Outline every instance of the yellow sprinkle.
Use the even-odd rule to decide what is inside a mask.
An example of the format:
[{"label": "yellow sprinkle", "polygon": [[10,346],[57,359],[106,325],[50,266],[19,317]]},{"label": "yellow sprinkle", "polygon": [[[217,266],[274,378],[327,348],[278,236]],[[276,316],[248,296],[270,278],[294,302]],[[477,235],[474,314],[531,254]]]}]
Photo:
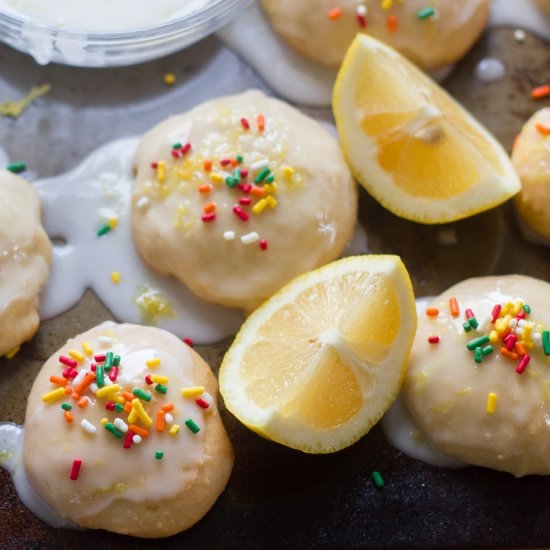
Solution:
[{"label": "yellow sprinkle", "polygon": [[166,177],[166,165],[165,161],[159,161],[157,167],[157,180],[160,182],[164,182]]},{"label": "yellow sprinkle", "polygon": [[111,279],[114,284],[119,284],[121,279],[121,277],[120,272],[115,271],[111,273]]},{"label": "yellow sprinkle", "polygon": [[278,191],[278,187],[277,184],[273,183],[271,184],[266,184],[265,183],[264,188],[267,193],[274,193]]},{"label": "yellow sprinkle", "polygon": [[103,426],[109,422],[110,421],[106,418],[102,418],[100,422]]},{"label": "yellow sprinkle", "polygon": [[96,397],[101,398],[112,394],[117,392],[120,388],[118,384],[115,384],[101,388],[96,391]]},{"label": "yellow sprinkle", "polygon": [[85,341],[81,343],[83,351],[87,355],[85,356],[91,357],[93,354],[93,349],[89,342]]},{"label": "yellow sprinkle", "polygon": [[31,89],[28,94],[19,100],[0,103],[0,115],[16,118],[20,116],[34,100],[49,92],[51,88],[51,84],[45,84],[40,86],[36,86]]},{"label": "yellow sprinkle", "polygon": [[120,395],[115,395],[110,397],[110,399],[116,403],[126,404],[126,400]]},{"label": "yellow sprinkle", "polygon": [[496,330],[492,330],[489,335],[491,345],[492,344],[494,344],[498,342],[499,340],[499,336],[497,331]]},{"label": "yellow sprinkle", "polygon": [[84,354],[83,354],[77,350],[73,349],[70,349],[68,353],[70,357],[71,357],[77,361],[77,362],[81,362],[84,361],[85,357]]},{"label": "yellow sprinkle", "polygon": [[283,169],[283,172],[284,176],[290,179],[294,175],[295,171],[294,168],[293,168],[289,166],[285,166]]},{"label": "yellow sprinkle", "polygon": [[274,208],[277,206],[277,201],[274,197],[270,195],[266,199],[269,207]]},{"label": "yellow sprinkle", "polygon": [[216,173],[212,173],[210,176],[211,181],[212,181],[215,183],[223,183],[224,179],[221,175]]},{"label": "yellow sprinkle", "polygon": [[202,386],[198,386],[194,387],[184,387],[181,391],[181,395],[184,397],[195,397],[200,395],[205,392],[205,388]]},{"label": "yellow sprinkle", "polygon": [[510,312],[513,308],[513,304],[512,302],[509,302],[505,303],[501,310],[500,315],[500,317],[504,317],[508,314],[510,313]]},{"label": "yellow sprinkle", "polygon": [[169,434],[172,435],[176,435],[180,430],[180,426],[176,424],[173,424],[169,430]]},{"label": "yellow sprinkle", "polygon": [[42,401],[46,403],[51,403],[56,401],[66,396],[64,387],[60,387],[47,393],[42,396]]},{"label": "yellow sprinkle", "polygon": [[168,72],[164,74],[163,79],[164,83],[169,86],[170,86],[174,85],[176,81],[176,77],[173,73],[169,72]]},{"label": "yellow sprinkle", "polygon": [[488,394],[487,401],[487,408],[486,406],[487,413],[492,414],[495,412],[496,408],[497,399],[497,395],[496,394],[492,392]]},{"label": "yellow sprinkle", "polygon": [[393,3],[393,0],[382,0],[380,5],[382,9],[387,10],[388,10],[392,7]]},{"label": "yellow sprinkle", "polygon": [[[153,422],[151,418],[144,409],[143,405],[140,400],[136,398],[136,399],[132,400],[132,405],[133,409],[132,409],[131,413],[135,411],[135,413],[142,422],[148,428],[152,426]],[[129,415],[128,419],[130,423],[133,423],[135,419],[131,420]]]},{"label": "yellow sprinkle", "polygon": [[152,381],[159,384],[167,384],[169,380],[170,379],[166,376],[156,375],[152,375],[151,378]]},{"label": "yellow sprinkle", "polygon": [[7,353],[6,352],[5,356],[7,359],[12,359],[20,350],[20,346],[17,346],[11,350]]},{"label": "yellow sprinkle", "polygon": [[523,302],[521,301],[519,301],[514,304],[514,305],[511,312],[512,314],[512,316],[514,316],[518,315],[523,308]]},{"label": "yellow sprinkle", "polygon": [[261,199],[253,206],[252,210],[255,214],[259,214],[267,207],[268,203],[266,199]]},{"label": "yellow sprinkle", "polygon": [[504,317],[496,320],[495,324],[495,328],[498,333],[501,333],[505,331],[509,328],[509,323],[511,319],[511,315],[507,315]]},{"label": "yellow sprinkle", "polygon": [[152,358],[146,360],[146,366],[149,368],[155,368],[159,366],[161,362],[160,359],[161,358]]},{"label": "yellow sprinkle", "polygon": [[116,217],[110,217],[107,222],[111,229],[115,229],[119,224],[119,219]]},{"label": "yellow sprinkle", "polygon": [[526,325],[523,327],[522,338],[523,339],[529,341],[531,340],[532,336],[532,326],[530,325]]}]

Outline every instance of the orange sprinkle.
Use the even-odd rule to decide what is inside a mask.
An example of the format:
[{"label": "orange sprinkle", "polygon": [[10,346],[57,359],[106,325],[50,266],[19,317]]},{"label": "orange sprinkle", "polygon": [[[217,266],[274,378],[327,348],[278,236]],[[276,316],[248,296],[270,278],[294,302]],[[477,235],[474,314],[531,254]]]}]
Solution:
[{"label": "orange sprinkle", "polygon": [[212,203],[207,203],[207,204],[203,206],[203,211],[206,213],[210,213],[215,211],[216,209],[216,203],[214,202],[210,202]]},{"label": "orange sprinkle", "polygon": [[134,395],[131,393],[127,391],[123,391],[122,393],[122,397],[127,401],[131,402],[134,398]]},{"label": "orange sprinkle", "polygon": [[231,157],[230,162],[233,167],[237,167],[239,164],[238,160],[236,158],[232,158]]},{"label": "orange sprinkle", "polygon": [[262,187],[256,186],[252,186],[250,193],[258,197],[263,197],[265,193],[265,191]]},{"label": "orange sprinkle", "polygon": [[332,8],[328,11],[327,16],[330,20],[335,20],[342,16],[342,11],[340,7],[335,7],[333,8]]},{"label": "orange sprinkle", "polygon": [[65,394],[69,396],[72,395],[73,391],[72,387],[68,385],[65,388]]},{"label": "orange sprinkle", "polygon": [[519,358],[519,356],[518,354],[514,352],[510,352],[506,347],[502,347],[500,350],[501,355],[502,355],[510,359],[511,359],[515,360]]},{"label": "orange sprinkle", "polygon": [[527,354],[527,352],[523,344],[519,342],[517,342],[515,346],[515,349],[520,356],[523,356]]},{"label": "orange sprinkle", "polygon": [[453,317],[457,317],[460,315],[460,311],[458,302],[456,298],[454,297],[453,297],[449,299],[449,306],[451,314]]},{"label": "orange sprinkle", "polygon": [[130,402],[126,402],[125,404],[124,402],[124,410],[128,415],[131,411],[132,409],[133,408],[131,403]]},{"label": "orange sprinkle", "polygon": [[198,189],[201,194],[206,194],[211,192],[212,188],[213,187],[209,184],[203,184],[199,186]]},{"label": "orange sprinkle", "polygon": [[60,386],[66,386],[68,382],[69,381],[65,378],[53,375],[51,376],[50,377],[50,382],[54,384],[56,384]]},{"label": "orange sprinkle", "polygon": [[171,402],[169,402],[167,403],[161,407],[161,410],[165,412],[171,412],[175,407],[173,403]]},{"label": "orange sprinkle", "polygon": [[89,401],[90,400],[86,397],[82,397],[77,403],[77,406],[80,408],[84,408],[88,405]]},{"label": "orange sprinkle", "polygon": [[130,424],[128,428],[129,430],[130,431],[144,438],[145,438],[149,435],[149,431],[146,429],[134,424]]},{"label": "orange sprinkle", "polygon": [[80,400],[81,396],[79,393],[73,392],[71,396],[73,400],[78,401]]},{"label": "orange sprinkle", "polygon": [[394,32],[397,30],[398,26],[398,20],[396,16],[394,15],[390,15],[389,17],[388,15],[387,23],[388,29],[390,32]]},{"label": "orange sprinkle", "polygon": [[435,307],[431,307],[426,310],[426,314],[431,317],[437,317],[439,314],[439,309]]},{"label": "orange sprinkle", "polygon": [[261,133],[262,132],[265,130],[265,119],[264,115],[260,114],[259,116],[258,114],[257,121],[258,129]]},{"label": "orange sprinkle", "polygon": [[65,419],[68,423],[72,423],[74,419],[74,418],[73,414],[69,411],[65,411],[64,414]]},{"label": "orange sprinkle", "polygon": [[537,125],[536,123],[536,128],[540,134],[548,136],[549,134],[550,136],[550,126],[547,126],[540,123],[538,123]]},{"label": "orange sprinkle", "polygon": [[213,164],[211,160],[205,160],[203,165],[204,171],[209,172],[213,169],[212,168]]},{"label": "orange sprinkle", "polygon": [[536,100],[545,98],[550,96],[550,84],[539,86],[538,86],[531,91],[531,97]]},{"label": "orange sprinkle", "polygon": [[75,393],[81,395],[85,392],[88,387],[95,379],[95,374],[91,373],[87,373],[84,378],[80,383],[75,389]]},{"label": "orange sprinkle", "polygon": [[157,411],[156,416],[156,431],[160,433],[164,431],[166,424],[165,420],[166,412],[161,409]]}]

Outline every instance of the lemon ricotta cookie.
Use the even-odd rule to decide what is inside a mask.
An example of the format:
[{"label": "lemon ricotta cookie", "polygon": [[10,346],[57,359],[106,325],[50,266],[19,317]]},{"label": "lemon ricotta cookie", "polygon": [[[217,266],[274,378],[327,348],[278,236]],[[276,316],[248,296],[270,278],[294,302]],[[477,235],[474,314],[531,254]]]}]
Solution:
[{"label": "lemon ricotta cookie", "polygon": [[439,450],[466,463],[492,468],[521,476],[531,474],[550,474],[550,283],[520,275],[467,279],[454,286],[435,299],[420,318],[403,389],[404,398],[410,412],[423,431]]},{"label": "lemon ricotta cookie", "polygon": [[17,351],[19,345],[33,336],[39,325],[39,293],[48,276],[51,259],[51,244],[41,224],[41,208],[39,196],[31,185],[20,177],[7,171],[0,170],[0,349],[0,356],[5,355],[9,356]]},{"label": "lemon ricotta cookie", "polygon": [[515,143],[512,155],[512,160],[521,181],[522,187],[521,191],[514,199],[516,208],[521,220],[536,236],[550,244],[550,108],[546,107],[536,112],[525,124]]},{"label": "lemon ricotta cookie", "polygon": [[205,103],[185,114],[168,119],[146,134],[136,152],[134,163],[136,178],[132,199],[132,228],[136,246],[147,263],[158,272],[173,275],[204,300],[229,306],[252,309],[297,275],[322,265],[338,257],[352,236],[356,221],[357,191],[338,144],[318,123],[286,104],[255,90],[239,95],[221,98]]},{"label": "lemon ricotta cookie", "polygon": [[488,21],[490,0],[440,0],[428,3],[424,0],[370,0],[366,1],[346,0],[262,0],[262,5],[276,32],[299,53],[315,61],[334,68],[340,65],[349,46],[358,32],[368,33],[398,50],[412,61],[425,70],[436,70],[458,61],[470,48],[480,35]]},{"label": "lemon ricotta cookie", "polygon": [[28,400],[24,430],[24,466],[32,485],[47,504],[62,517],[82,527],[104,529],[118,533],[148,538],[169,536],[189,528],[206,514],[226,486],[233,464],[232,449],[220,419],[216,403],[217,383],[208,365],[191,349],[170,333],[156,328],[106,322],[70,340],[46,362],[35,381]]}]

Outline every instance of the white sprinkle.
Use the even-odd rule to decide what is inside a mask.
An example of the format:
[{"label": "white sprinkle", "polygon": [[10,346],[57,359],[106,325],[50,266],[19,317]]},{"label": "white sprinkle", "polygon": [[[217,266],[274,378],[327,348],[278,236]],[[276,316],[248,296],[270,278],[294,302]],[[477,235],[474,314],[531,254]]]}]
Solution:
[{"label": "white sprinkle", "polygon": [[140,444],[142,441],[142,437],[136,434],[134,434],[133,437],[133,443],[136,444]]},{"label": "white sprinkle", "polygon": [[73,386],[75,387],[79,385],[80,383],[84,378],[88,372],[88,371],[84,369],[80,371],[74,379],[73,382]]},{"label": "white sprinkle", "polygon": [[223,234],[224,239],[228,241],[233,240],[235,239],[235,235],[236,236],[234,231],[225,231]]},{"label": "white sprinkle", "polygon": [[136,204],[136,205],[138,209],[142,209],[149,205],[150,200],[146,197],[141,197]]},{"label": "white sprinkle", "polygon": [[115,427],[117,427],[121,432],[126,433],[128,430],[128,425],[120,418],[116,418],[113,423],[114,423]]},{"label": "white sprinkle", "polygon": [[113,340],[111,337],[107,336],[100,336],[98,339],[99,342],[101,346],[106,347],[111,347],[113,344]]},{"label": "white sprinkle", "polygon": [[516,327],[515,334],[518,336],[522,336],[523,334],[523,329],[518,327],[517,329]]},{"label": "white sprinkle", "polygon": [[80,425],[85,431],[89,433],[94,434],[96,433],[97,429],[92,423],[85,419],[83,419],[80,424]]},{"label": "white sprinkle", "polygon": [[367,7],[363,4],[359,4],[356,9],[356,13],[361,16],[366,16],[367,14]]},{"label": "white sprinkle", "polygon": [[522,328],[526,326],[529,323],[523,319],[520,319],[518,322],[518,326]]},{"label": "white sprinkle", "polygon": [[536,345],[540,345],[542,341],[542,338],[541,333],[537,332],[535,333],[534,333],[532,337],[534,342]]},{"label": "white sprinkle", "polygon": [[515,328],[518,324],[518,319],[514,318],[512,318],[509,323],[509,327],[511,328]]},{"label": "white sprinkle", "polygon": [[524,31],[521,29],[516,29],[514,32],[514,37],[517,42],[521,43],[525,41],[526,35],[525,31]]},{"label": "white sprinkle", "polygon": [[245,235],[241,236],[241,242],[244,244],[250,244],[256,242],[260,239],[259,234],[256,232],[252,232]]},{"label": "white sprinkle", "polygon": [[96,383],[91,383],[90,385],[90,389],[95,395],[96,391],[97,393],[98,387]]},{"label": "white sprinkle", "polygon": [[252,163],[250,167],[252,171],[258,171],[268,166],[269,164],[269,160],[267,159],[263,159]]},{"label": "white sprinkle", "polygon": [[165,422],[168,424],[173,424],[174,420],[173,416],[169,413],[166,413],[165,418]]}]

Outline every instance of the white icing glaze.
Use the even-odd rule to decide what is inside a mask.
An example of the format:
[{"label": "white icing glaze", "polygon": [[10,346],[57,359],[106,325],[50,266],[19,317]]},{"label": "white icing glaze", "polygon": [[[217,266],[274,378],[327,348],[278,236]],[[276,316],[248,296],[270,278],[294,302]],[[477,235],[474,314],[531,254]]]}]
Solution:
[{"label": "white icing glaze", "polygon": [[479,61],[474,70],[474,75],[479,81],[488,83],[500,80],[504,78],[506,74],[506,67],[502,61],[493,57],[487,57]]},{"label": "white icing glaze", "polygon": [[[271,27],[258,3],[251,6],[238,18],[217,32],[221,39],[253,66],[269,85],[282,97],[298,103],[314,106],[330,106],[332,90],[336,72],[302,57],[281,41]],[[490,26],[495,27],[509,26],[522,27],[550,41],[550,18],[539,8],[534,5],[532,0],[492,0]],[[446,72],[441,77],[435,73],[434,77],[445,78]],[[262,48],[256,47],[261,42]]]},{"label": "white icing glaze", "polygon": [[24,18],[28,17],[38,22],[60,28],[84,31],[120,31],[148,27],[196,12],[208,5],[212,0],[156,0],[152,2],[148,0],[92,0],[0,0],[0,11],[6,13]]}]

